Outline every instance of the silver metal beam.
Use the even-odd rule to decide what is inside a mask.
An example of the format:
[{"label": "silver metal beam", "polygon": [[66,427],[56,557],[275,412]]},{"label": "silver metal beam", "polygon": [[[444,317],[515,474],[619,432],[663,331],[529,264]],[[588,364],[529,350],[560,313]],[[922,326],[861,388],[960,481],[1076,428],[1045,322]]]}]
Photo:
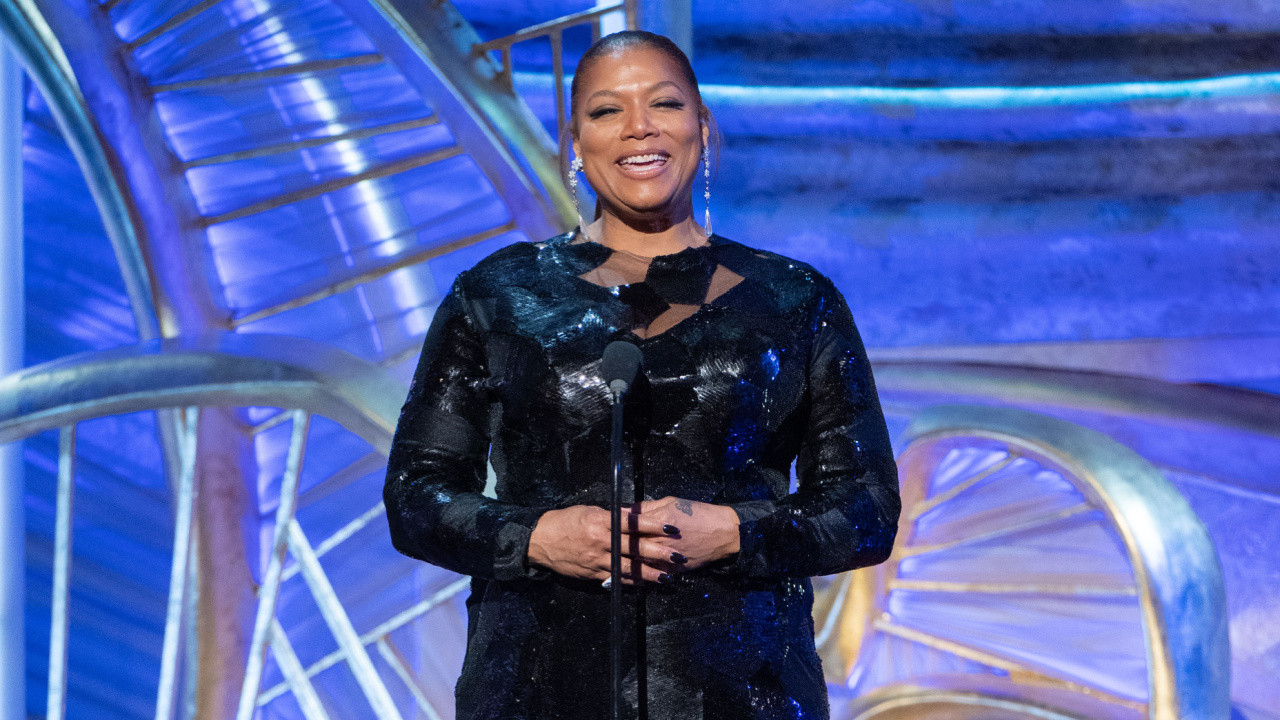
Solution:
[{"label": "silver metal beam", "polygon": [[[0,377],[19,369],[23,366],[25,309],[24,299],[22,158],[24,98],[22,72],[7,43],[0,39]],[[25,579],[25,523],[22,443],[3,444],[0,440],[0,720],[25,720],[25,649],[24,645]],[[4,10],[0,5],[0,30],[4,29]]]},{"label": "silver metal beam", "polygon": [[379,367],[330,346],[310,340],[272,335],[227,333],[150,342],[98,353],[77,355],[23,370],[0,380],[0,444],[88,418],[168,407],[201,406],[247,407],[256,406],[297,408],[330,418],[386,454],[406,392],[405,386]]},{"label": "silver metal beam", "polygon": [[375,267],[299,295],[290,299],[246,314],[232,319],[231,324],[235,329],[280,313],[310,304],[380,278],[407,267],[413,266],[517,229],[513,221],[502,225],[452,241],[414,252],[403,254]]},{"label": "silver metal beam", "polygon": [[376,53],[355,56],[310,61],[250,72],[216,76],[172,83],[153,85],[150,89],[154,94],[201,88],[243,84],[296,76],[311,75],[354,67],[376,65],[383,62],[382,56]]},{"label": "silver metal beam", "polygon": [[300,565],[303,578],[309,587],[322,615],[338,643],[362,691],[379,720],[403,720],[354,628],[303,531],[296,521],[289,522],[288,544],[293,555]]},{"label": "silver metal beam", "polygon": [[438,115],[423,118],[367,127],[336,134],[279,143],[192,160],[183,163],[184,169],[220,164],[275,155],[346,141],[358,140],[398,132],[432,126],[439,123]]},{"label": "silver metal beam", "polygon": [[443,720],[428,699],[414,676],[407,660],[387,635],[383,636],[376,641],[376,646],[380,654],[409,690],[419,708],[429,720]]},{"label": "silver metal beam", "polygon": [[453,146],[431,152],[375,166],[359,173],[326,181],[288,193],[263,200],[240,208],[216,215],[203,217],[202,222],[205,226],[228,222],[264,212],[286,205],[310,199],[341,190],[359,183],[391,176],[439,162],[462,154],[462,148]]},{"label": "silver metal beam", "polygon": [[[318,559],[340,544],[348,539],[371,522],[385,515],[385,506],[381,501],[373,507],[341,528],[315,547],[315,555]],[[300,564],[295,562],[282,573],[282,581],[286,581],[295,575],[300,571]]]},{"label": "silver metal beam", "polygon": [[500,68],[486,55],[471,52],[481,39],[451,3],[410,0],[334,0],[441,116],[460,144],[497,189],[520,230],[532,239],[542,239],[558,234],[576,223],[572,200],[560,174],[555,144],[523,101],[512,92]]},{"label": "silver metal beam", "polygon": [[329,720],[329,716],[315,689],[296,655],[284,629],[277,619],[273,618],[271,629],[271,649],[284,678],[299,705],[305,720]]},{"label": "silver metal beam", "polygon": [[[470,579],[465,577],[455,581],[411,607],[399,613],[362,636],[359,641],[366,646],[374,643],[379,639],[404,626],[457,595],[470,587]],[[307,677],[313,677],[345,659],[345,652],[341,648],[323,657],[306,669]],[[288,690],[286,683],[281,683],[264,691],[258,700],[259,707],[265,705]]]},{"label": "silver metal beam", "polygon": [[47,720],[63,720],[66,708],[68,635],[69,625],[69,587],[72,553],[72,528],[76,435],[76,426],[67,426],[60,431],[58,449],[58,468],[53,571],[52,580],[51,628],[49,648],[49,664],[46,715]]},{"label": "silver metal beam", "polygon": [[[75,156],[99,211],[106,232],[113,246],[133,312],[139,338],[145,340],[160,336],[156,291],[143,247],[145,230],[137,222],[138,208],[117,157],[103,135],[57,35],[33,0],[0,1],[0,34],[12,42],[14,51],[49,104],[61,132]],[[11,698],[13,693],[6,691],[0,694]]]},{"label": "silver metal beam", "polygon": [[188,605],[187,600],[189,568],[192,558],[195,469],[196,465],[199,409],[195,407],[185,409],[183,426],[184,434],[180,445],[181,473],[178,481],[172,564],[158,687],[155,720],[173,720],[177,696],[177,684],[184,615]]},{"label": "silver metal beam", "polygon": [[274,622],[284,557],[290,542],[290,534],[301,468],[311,415],[297,409],[293,413],[293,423],[285,470],[280,484],[280,501],[277,511],[273,543],[259,593],[259,599],[246,669],[236,716],[236,720],[253,720],[272,623]]},{"label": "silver metal beam", "polygon": [[222,0],[204,0],[194,6],[173,16],[156,27],[131,41],[124,46],[131,51],[175,29],[191,19],[222,2]]}]

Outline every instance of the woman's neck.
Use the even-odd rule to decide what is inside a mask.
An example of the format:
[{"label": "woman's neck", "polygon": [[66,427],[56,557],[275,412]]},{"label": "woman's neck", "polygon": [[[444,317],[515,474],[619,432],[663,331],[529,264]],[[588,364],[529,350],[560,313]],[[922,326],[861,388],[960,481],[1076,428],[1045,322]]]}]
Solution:
[{"label": "woman's neck", "polygon": [[707,241],[702,228],[689,216],[678,222],[637,228],[606,212],[586,229],[589,238],[608,247],[641,256],[650,257],[677,253],[688,248],[704,245]]}]

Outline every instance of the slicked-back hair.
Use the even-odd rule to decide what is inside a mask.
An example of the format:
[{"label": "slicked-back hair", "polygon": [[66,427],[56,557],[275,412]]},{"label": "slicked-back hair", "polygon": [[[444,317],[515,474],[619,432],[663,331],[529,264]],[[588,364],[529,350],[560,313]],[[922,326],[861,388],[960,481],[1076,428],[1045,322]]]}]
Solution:
[{"label": "slicked-back hair", "polygon": [[579,60],[570,87],[570,115],[560,137],[560,155],[561,177],[567,181],[572,155],[572,140],[578,136],[578,117],[580,82],[603,57],[638,48],[651,49],[659,52],[671,59],[692,91],[698,106],[699,119],[709,128],[708,144],[711,155],[713,172],[718,163],[719,146],[721,139],[714,116],[703,101],[697,77],[687,56],[675,43],[665,36],[642,30],[627,30],[604,36],[590,47]]}]

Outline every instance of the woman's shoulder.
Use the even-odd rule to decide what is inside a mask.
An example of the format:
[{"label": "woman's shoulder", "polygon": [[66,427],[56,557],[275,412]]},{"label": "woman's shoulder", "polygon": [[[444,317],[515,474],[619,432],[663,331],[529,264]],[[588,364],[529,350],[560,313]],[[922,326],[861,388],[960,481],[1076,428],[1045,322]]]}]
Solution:
[{"label": "woman's shoulder", "polygon": [[712,238],[712,251],[721,265],[747,279],[761,284],[771,292],[782,305],[792,307],[809,305],[816,301],[842,299],[840,292],[829,278],[808,263],[768,250],[751,247],[717,235]]},{"label": "woman's shoulder", "polygon": [[502,247],[484,257],[473,266],[459,274],[456,283],[470,294],[488,294],[501,288],[527,286],[536,281],[538,274],[542,271],[539,261],[541,254],[548,248],[562,244],[572,237],[572,233],[567,233],[542,241],[517,241]]}]

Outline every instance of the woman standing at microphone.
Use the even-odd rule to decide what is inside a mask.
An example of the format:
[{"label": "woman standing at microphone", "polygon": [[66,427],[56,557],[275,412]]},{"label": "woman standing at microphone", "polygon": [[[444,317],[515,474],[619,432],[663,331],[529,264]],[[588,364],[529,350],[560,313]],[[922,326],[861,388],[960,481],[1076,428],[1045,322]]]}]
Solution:
[{"label": "woman standing at microphone", "polygon": [[[814,643],[810,578],[882,562],[891,552],[900,507],[894,462],[865,352],[843,297],[825,277],[803,264],[721,238],[693,219],[694,186],[708,182],[713,124],[686,56],[665,37],[631,30],[602,38],[582,57],[571,90],[572,183],[582,171],[600,200],[599,219],[546,242],[509,245],[461,274],[433,320],[393,444],[384,493],[393,540],[400,552],[473,577],[467,653],[457,691],[458,720],[548,718],[600,720],[609,716],[609,592],[600,586],[610,573],[610,393],[600,375],[600,354],[611,341],[626,339],[640,347],[644,366],[626,400],[627,484],[624,497],[634,497],[624,541],[628,626],[625,642],[627,704],[632,718],[672,719],[826,718],[826,688]],[[483,496],[488,459],[497,474],[496,499]],[[790,465],[795,461],[799,489],[789,494]]]}]

